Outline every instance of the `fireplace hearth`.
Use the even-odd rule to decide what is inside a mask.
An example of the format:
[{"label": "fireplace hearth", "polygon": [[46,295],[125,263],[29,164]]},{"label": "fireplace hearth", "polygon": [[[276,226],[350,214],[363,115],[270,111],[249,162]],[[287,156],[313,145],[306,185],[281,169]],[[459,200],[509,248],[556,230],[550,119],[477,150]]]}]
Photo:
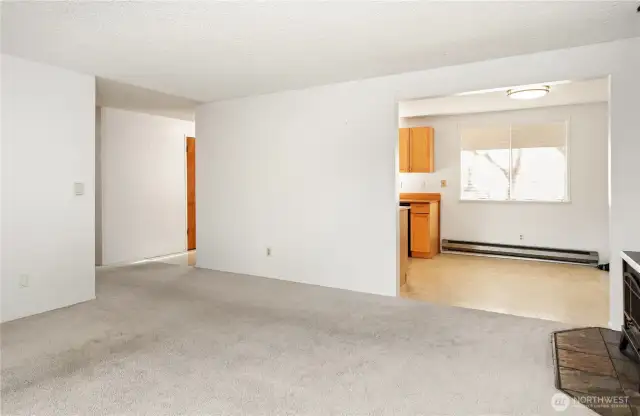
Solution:
[{"label": "fireplace hearth", "polygon": [[562,392],[558,399],[567,406],[585,406],[602,416],[640,415],[640,394],[637,389],[640,378],[635,362],[619,350],[619,342],[621,338],[621,332],[603,328],[579,328],[552,333],[552,341],[556,388]]}]

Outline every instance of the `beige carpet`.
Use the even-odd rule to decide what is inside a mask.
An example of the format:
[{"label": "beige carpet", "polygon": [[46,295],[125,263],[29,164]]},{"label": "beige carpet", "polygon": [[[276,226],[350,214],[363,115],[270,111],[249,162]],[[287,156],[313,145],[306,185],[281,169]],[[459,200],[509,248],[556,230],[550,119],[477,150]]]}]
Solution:
[{"label": "beige carpet", "polygon": [[[549,333],[567,325],[537,320],[278,281],[156,263],[99,271],[97,279],[98,300],[2,325],[2,415],[107,415],[460,415],[556,415],[550,404],[555,393]],[[590,415],[586,408],[572,407],[562,415]]]}]

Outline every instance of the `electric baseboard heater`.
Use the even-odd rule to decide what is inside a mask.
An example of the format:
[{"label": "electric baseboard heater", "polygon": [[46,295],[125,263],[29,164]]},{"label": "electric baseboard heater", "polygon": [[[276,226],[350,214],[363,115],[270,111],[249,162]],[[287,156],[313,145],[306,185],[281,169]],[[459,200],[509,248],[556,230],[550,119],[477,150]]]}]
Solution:
[{"label": "electric baseboard heater", "polygon": [[442,239],[442,252],[478,254],[513,257],[517,258],[534,259],[559,262],[587,265],[597,267],[599,260],[598,252],[577,250],[512,245],[489,243]]}]

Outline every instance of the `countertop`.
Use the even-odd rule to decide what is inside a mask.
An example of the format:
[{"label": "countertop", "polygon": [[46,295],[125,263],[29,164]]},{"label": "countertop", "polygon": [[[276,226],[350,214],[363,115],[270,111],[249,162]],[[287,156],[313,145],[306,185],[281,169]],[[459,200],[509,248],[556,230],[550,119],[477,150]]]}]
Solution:
[{"label": "countertop", "polygon": [[437,202],[439,201],[430,200],[426,200],[408,199],[402,199],[401,197],[400,202],[405,203],[426,203]]},{"label": "countertop", "polygon": [[399,206],[399,211],[406,211],[410,210],[410,207],[408,206]]},{"label": "countertop", "polygon": [[441,199],[441,195],[438,193],[400,193],[399,198],[400,202],[413,203],[422,203],[439,202]]},{"label": "countertop", "polygon": [[639,273],[640,273],[640,252],[628,251],[622,251],[621,253],[621,257],[633,268]]}]

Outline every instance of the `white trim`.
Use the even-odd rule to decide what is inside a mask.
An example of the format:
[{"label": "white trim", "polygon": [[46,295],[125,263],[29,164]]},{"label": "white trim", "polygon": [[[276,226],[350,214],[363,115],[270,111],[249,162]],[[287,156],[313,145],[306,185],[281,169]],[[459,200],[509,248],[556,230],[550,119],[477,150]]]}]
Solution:
[{"label": "white trim", "polygon": [[[571,115],[569,115],[565,120],[565,192],[566,200],[571,202],[571,149],[572,145],[571,140],[571,128],[572,124]],[[607,106],[607,113],[608,111],[608,104]]]},{"label": "white trim", "polygon": [[183,149],[184,165],[184,179],[185,187],[184,202],[185,206],[184,237],[184,250],[187,251],[188,249],[188,220],[189,216],[188,209],[188,158],[187,149],[188,143],[187,138],[189,137],[186,133],[183,136]]},{"label": "white trim", "polygon": [[573,202],[570,200],[514,200],[516,199],[511,200],[487,199],[467,199],[459,198],[458,201],[465,203],[472,203],[476,202],[485,203],[491,202],[498,203],[522,203],[545,204],[570,204]]},{"label": "white trim", "polygon": [[640,264],[639,264],[634,260],[632,259],[622,251],[620,253],[622,259],[632,267],[636,272],[640,273]]},{"label": "white trim", "polygon": [[185,251],[156,257],[146,258],[141,260],[129,261],[104,265],[96,266],[96,270],[115,268],[147,263],[154,262],[163,262],[161,261],[181,256],[186,255],[191,251],[186,250]]}]

